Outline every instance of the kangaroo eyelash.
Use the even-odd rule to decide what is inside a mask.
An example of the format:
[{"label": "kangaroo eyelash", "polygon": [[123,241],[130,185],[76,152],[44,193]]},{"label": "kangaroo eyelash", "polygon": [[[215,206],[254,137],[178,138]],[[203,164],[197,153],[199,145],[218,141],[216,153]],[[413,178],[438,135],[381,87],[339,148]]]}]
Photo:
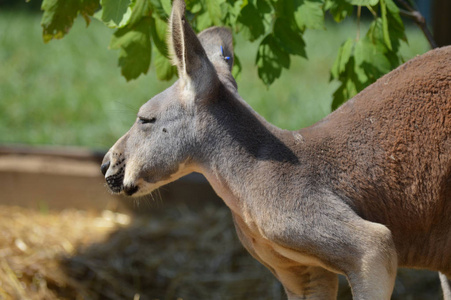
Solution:
[{"label": "kangaroo eyelash", "polygon": [[138,122],[142,124],[156,123],[154,122],[156,122],[156,118],[155,117],[151,118],[138,117]]}]

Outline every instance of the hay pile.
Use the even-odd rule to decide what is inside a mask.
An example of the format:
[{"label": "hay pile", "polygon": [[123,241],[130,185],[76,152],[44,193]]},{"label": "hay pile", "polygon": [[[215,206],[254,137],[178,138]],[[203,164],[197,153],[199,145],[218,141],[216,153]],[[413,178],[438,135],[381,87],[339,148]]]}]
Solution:
[{"label": "hay pile", "polygon": [[135,298],[146,299],[284,299],[284,295],[280,286],[268,271],[252,259],[237,241],[229,213],[226,209],[213,206],[204,207],[195,212],[182,205],[161,212],[147,218],[138,218],[129,227],[123,228],[113,233],[106,243],[98,243],[65,260],[64,265],[68,273],[82,283],[89,286],[100,299],[130,299]]},{"label": "hay pile", "polygon": [[[69,256],[77,252],[78,247],[83,247],[95,241],[100,241],[106,238],[107,234],[115,229],[119,223],[127,223],[127,216],[106,212],[103,217],[91,215],[83,211],[69,210],[58,213],[42,213],[18,207],[0,206],[0,299],[57,299],[59,294],[67,294],[68,299],[76,299],[78,284],[68,277],[60,267],[59,260],[62,256]],[[119,216],[120,220],[115,220],[114,216]]]},{"label": "hay pile", "polygon": [[224,207],[210,206],[194,211],[182,205],[144,217],[134,218],[129,226],[120,225],[125,222],[111,217],[111,212],[102,216],[93,216],[81,211],[70,210],[59,213],[44,214],[20,208],[0,207],[0,299],[247,299],[251,298],[268,299],[284,299],[284,293],[280,285],[265,268],[252,259],[239,243],[228,211]]},{"label": "hay pile", "polygon": [[[229,212],[225,207],[211,206],[189,208],[183,205],[172,206],[165,205],[164,209],[155,211],[148,215],[129,219],[125,216],[107,211],[100,216],[91,215],[81,211],[69,210],[58,213],[52,212],[45,214],[26,209],[0,206],[0,299],[162,299],[277,299],[285,299],[282,287],[269,272],[252,258],[238,242]],[[428,281],[408,271],[399,277],[393,299],[439,299],[440,291],[434,273],[428,277]],[[349,289],[345,282],[340,289],[340,299],[351,299]]]}]

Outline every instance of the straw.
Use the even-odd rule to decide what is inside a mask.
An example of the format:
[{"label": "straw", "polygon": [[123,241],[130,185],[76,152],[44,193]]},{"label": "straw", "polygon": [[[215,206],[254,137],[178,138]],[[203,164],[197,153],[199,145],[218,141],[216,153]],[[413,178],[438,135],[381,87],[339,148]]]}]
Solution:
[{"label": "straw", "polygon": [[[215,205],[194,206],[162,204],[162,210],[156,209],[147,215],[132,217],[110,211],[94,214],[76,210],[42,213],[38,211],[15,207],[0,206],[0,299],[49,299],[131,299],[135,300],[216,299],[226,300],[255,299],[286,299],[283,289],[271,273],[248,254],[238,241],[229,211],[226,207]],[[425,278],[414,272],[400,271],[393,299],[439,299],[440,289],[436,273],[427,273]],[[350,290],[345,280],[341,280],[339,299],[351,299]]]}]

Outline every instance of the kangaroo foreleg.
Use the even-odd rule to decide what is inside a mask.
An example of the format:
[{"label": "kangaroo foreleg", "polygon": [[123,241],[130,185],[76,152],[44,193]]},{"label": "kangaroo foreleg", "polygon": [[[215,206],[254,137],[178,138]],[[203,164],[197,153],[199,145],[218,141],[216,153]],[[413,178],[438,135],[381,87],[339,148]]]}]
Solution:
[{"label": "kangaroo foreleg", "polygon": [[[386,226],[365,220],[338,202],[333,206],[322,205],[323,209],[316,214],[314,205],[321,202],[317,202],[309,206],[310,214],[297,214],[297,221],[303,226],[292,226],[298,224],[286,222],[281,224],[281,235],[277,236],[279,244],[286,248],[274,247],[280,254],[289,259],[301,263],[306,260],[310,266],[322,267],[335,273],[340,273],[346,276],[350,284],[353,294],[353,299],[368,299],[389,300],[393,291],[397,268],[397,254],[391,232]],[[301,299],[303,289],[298,290],[286,284],[287,280],[283,280],[283,274],[275,267],[277,274],[287,291]],[[287,219],[295,219],[294,215],[289,215]],[[330,204],[334,199],[329,199]],[[309,256],[302,255],[302,252]]]}]

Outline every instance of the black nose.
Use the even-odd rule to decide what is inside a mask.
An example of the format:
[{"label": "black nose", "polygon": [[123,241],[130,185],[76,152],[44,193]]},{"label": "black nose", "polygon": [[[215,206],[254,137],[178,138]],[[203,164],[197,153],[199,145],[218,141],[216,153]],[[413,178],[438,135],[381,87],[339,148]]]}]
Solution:
[{"label": "black nose", "polygon": [[103,175],[105,175],[110,165],[110,161],[105,162],[104,164],[102,164],[100,168]]}]

